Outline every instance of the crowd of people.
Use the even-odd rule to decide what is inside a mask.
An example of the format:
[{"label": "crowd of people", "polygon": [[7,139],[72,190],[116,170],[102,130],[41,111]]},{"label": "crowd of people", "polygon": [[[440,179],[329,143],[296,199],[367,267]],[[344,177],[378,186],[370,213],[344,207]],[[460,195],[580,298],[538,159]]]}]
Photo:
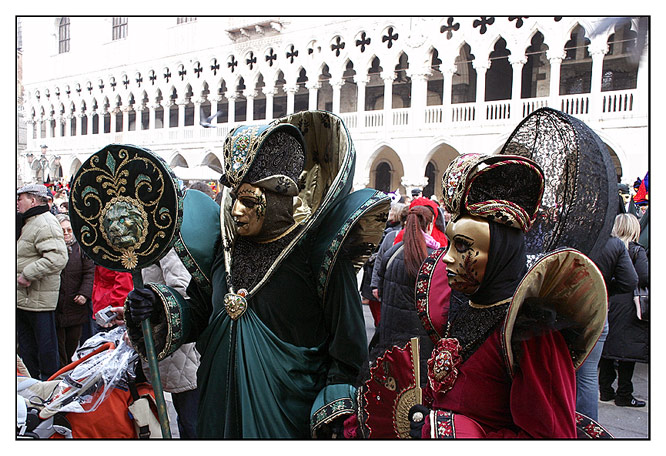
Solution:
[{"label": "crowd of people", "polygon": [[[226,165],[218,194],[206,183],[195,183],[185,189],[181,241],[157,263],[142,270],[142,285],[136,288],[131,274],[94,265],[74,236],[66,187],[54,193],[43,184],[29,184],[17,189],[17,356],[31,378],[46,382],[75,359],[75,351],[94,335],[126,324],[127,339],[145,359],[146,353],[141,324],[146,319],[161,330],[154,333],[162,387],[172,395],[180,438],[352,438],[367,435],[368,411],[360,398],[372,388],[368,373],[393,349],[418,337],[421,398],[408,412],[411,438],[578,438],[578,417],[598,421],[598,401],[613,401],[619,407],[642,407],[647,404],[633,396],[632,379],[635,363],[649,363],[649,324],[634,303],[634,289],[650,285],[647,195],[618,184],[620,203],[613,230],[603,249],[586,256],[569,249],[550,253],[528,269],[525,238],[540,210],[544,176],[538,165],[526,158],[502,160],[473,153],[456,158],[444,174],[441,201],[424,196],[417,188],[410,196],[367,190],[352,191],[347,168],[353,161],[351,140],[321,113],[305,113],[306,120],[233,130],[225,143]],[[548,296],[513,302],[526,285],[546,275],[561,288],[587,286],[578,311],[566,298],[556,306]],[[587,279],[576,285],[549,271],[552,263],[573,261]],[[370,341],[366,339],[362,305],[369,305],[376,331]],[[96,314],[109,306],[117,317],[110,322],[98,323]],[[364,265],[360,284],[353,268],[362,258]],[[142,361],[140,371],[150,379],[148,363]],[[301,131],[301,122],[318,127]]]},{"label": "crowd of people", "polygon": [[[16,313],[17,353],[20,365],[30,377],[43,381],[50,381],[64,368],[74,365],[76,350],[97,333],[109,331],[119,325],[124,325],[123,307],[128,294],[135,287],[130,273],[111,270],[96,264],[86,255],[74,235],[68,209],[68,189],[62,186],[54,193],[44,184],[29,184],[17,189],[17,309]],[[179,433],[182,438],[194,438],[198,397],[196,378],[199,356],[193,344],[188,344],[159,364],[164,391],[169,392],[176,411]],[[159,263],[141,271],[146,281],[166,283],[185,293],[191,276],[174,251],[170,251]],[[186,189],[196,189],[214,199],[215,195],[210,186],[203,182],[193,182]],[[108,308],[117,315],[111,322],[97,322],[96,313]],[[147,363],[142,366],[146,380],[150,378]]]}]

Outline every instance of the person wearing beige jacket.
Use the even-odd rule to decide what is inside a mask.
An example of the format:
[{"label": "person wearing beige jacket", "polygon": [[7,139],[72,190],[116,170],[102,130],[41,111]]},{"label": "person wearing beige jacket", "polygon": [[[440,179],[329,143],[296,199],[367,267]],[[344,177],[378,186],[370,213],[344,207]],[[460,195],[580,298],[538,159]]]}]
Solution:
[{"label": "person wearing beige jacket", "polygon": [[59,295],[60,273],[67,263],[68,254],[61,226],[53,214],[48,211],[46,186],[39,184],[29,184],[17,190],[17,210],[21,217],[22,226],[17,243],[17,301],[16,324],[19,355],[23,360],[32,377],[45,380],[59,369],[59,358],[55,322],[55,311]]}]

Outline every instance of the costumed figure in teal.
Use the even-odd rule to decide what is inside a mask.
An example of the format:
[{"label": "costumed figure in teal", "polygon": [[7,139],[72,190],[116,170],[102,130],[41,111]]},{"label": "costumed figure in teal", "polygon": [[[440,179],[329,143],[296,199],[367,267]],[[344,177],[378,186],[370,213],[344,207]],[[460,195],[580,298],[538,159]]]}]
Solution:
[{"label": "costumed figure in teal", "polygon": [[168,286],[149,283],[131,292],[126,305],[127,328],[133,344],[141,354],[145,349],[140,328],[142,318],[151,318],[158,360],[168,355],[184,343],[196,341],[202,359],[197,376],[200,390],[198,438],[302,438],[342,436],[342,421],[356,410],[356,389],[367,366],[367,339],[356,274],[380,240],[391,201],[384,193],[369,189],[351,192],[351,180],[354,173],[355,151],[347,129],[339,118],[321,110],[294,114],[266,125],[239,126],[230,132],[224,143],[225,171],[220,182],[225,186],[221,207],[201,192],[189,190],[183,200],[183,222],[174,248],[192,275],[186,299]]}]

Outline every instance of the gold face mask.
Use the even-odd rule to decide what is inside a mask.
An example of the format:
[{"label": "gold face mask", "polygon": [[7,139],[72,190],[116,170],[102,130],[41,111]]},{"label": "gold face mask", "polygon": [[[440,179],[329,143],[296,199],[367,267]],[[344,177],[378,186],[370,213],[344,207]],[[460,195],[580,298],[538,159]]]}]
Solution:
[{"label": "gold face mask", "polygon": [[446,264],[446,268],[449,286],[454,290],[470,295],[474,294],[480,287],[484,277],[487,265],[490,243],[490,229],[487,221],[475,217],[465,216],[447,224],[446,235],[449,240],[447,252],[442,261]]},{"label": "gold face mask", "polygon": [[264,190],[247,183],[243,183],[238,189],[235,194],[235,201],[231,213],[236,226],[236,231],[239,236],[250,237],[256,236],[261,232],[265,219],[267,205]]}]

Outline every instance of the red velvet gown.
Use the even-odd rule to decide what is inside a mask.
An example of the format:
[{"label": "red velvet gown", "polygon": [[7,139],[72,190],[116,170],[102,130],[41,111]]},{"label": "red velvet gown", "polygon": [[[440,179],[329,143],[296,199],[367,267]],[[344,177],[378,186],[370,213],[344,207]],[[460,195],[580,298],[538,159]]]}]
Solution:
[{"label": "red velvet gown", "polygon": [[[430,407],[437,411],[434,415],[436,423],[427,422],[423,429],[423,437],[488,438],[576,438],[576,425],[575,410],[576,386],[574,366],[566,343],[560,332],[551,332],[522,342],[522,353],[516,361],[518,366],[512,378],[509,370],[505,352],[502,346],[502,322],[489,337],[468,359],[458,366],[458,376],[452,388],[446,392],[435,392],[428,386],[424,391],[424,397],[432,400]],[[428,277],[417,283],[417,303],[426,329],[441,337],[447,322],[450,291],[446,278],[445,265],[439,260],[441,253],[435,252],[428,260],[434,260]],[[418,301],[419,295],[425,298]]]}]

